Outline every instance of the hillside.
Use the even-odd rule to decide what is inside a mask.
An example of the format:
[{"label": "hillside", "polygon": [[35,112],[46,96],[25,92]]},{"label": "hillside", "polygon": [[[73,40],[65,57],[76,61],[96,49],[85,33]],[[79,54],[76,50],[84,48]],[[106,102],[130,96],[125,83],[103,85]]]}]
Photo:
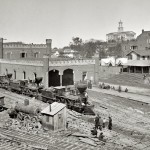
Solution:
[{"label": "hillside", "polygon": [[150,88],[150,85],[145,83],[145,79],[144,81],[143,76],[142,74],[128,73],[120,73],[122,74],[118,74],[104,79],[105,78],[101,78],[100,81],[103,82],[115,84],[120,85],[124,85],[137,87],[146,88]]}]

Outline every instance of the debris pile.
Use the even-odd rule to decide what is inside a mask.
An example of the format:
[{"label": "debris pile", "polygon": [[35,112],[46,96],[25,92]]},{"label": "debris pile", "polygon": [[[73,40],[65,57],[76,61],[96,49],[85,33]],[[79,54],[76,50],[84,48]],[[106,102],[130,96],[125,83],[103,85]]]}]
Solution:
[{"label": "debris pile", "polygon": [[17,130],[30,133],[35,134],[41,134],[45,136],[48,136],[48,134],[43,128],[40,122],[40,119],[36,116],[30,117],[32,116],[19,112],[17,119],[11,119],[11,118],[6,121],[5,122],[4,127]]}]

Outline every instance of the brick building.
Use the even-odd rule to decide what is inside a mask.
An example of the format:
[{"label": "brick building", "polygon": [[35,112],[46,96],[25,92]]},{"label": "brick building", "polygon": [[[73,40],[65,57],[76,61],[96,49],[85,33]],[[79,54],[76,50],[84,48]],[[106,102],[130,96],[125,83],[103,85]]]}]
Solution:
[{"label": "brick building", "polygon": [[129,52],[134,51],[138,53],[148,53],[146,52],[150,51],[150,31],[146,31],[142,30],[142,32],[135,40],[129,41],[122,43],[122,50],[124,51],[124,55],[127,55]]},{"label": "brick building", "polygon": [[46,39],[46,44],[26,44],[22,42],[13,42],[3,43],[3,38],[1,38],[0,41],[0,58],[9,59],[16,59],[14,60],[23,59],[36,59],[43,58],[44,55],[52,55],[50,54],[51,52],[50,47],[51,49],[51,44],[52,40],[50,39]]},{"label": "brick building", "polygon": [[146,31],[142,30],[142,32],[137,38],[135,41],[131,41],[126,43],[123,43],[122,46],[123,50],[126,55],[128,59],[128,63],[125,64],[126,67],[127,65],[127,71],[130,73],[150,73],[150,31]]},{"label": "brick building", "polygon": [[0,74],[5,74],[12,73],[12,79],[18,80],[23,79],[27,79],[34,80],[36,76],[37,77],[43,77],[43,83],[45,87],[53,86],[66,85],[71,85],[75,82],[79,81],[84,79],[86,74],[86,79],[93,80],[91,81],[96,82],[98,81],[99,65],[99,58],[97,54],[93,59],[84,59],[68,60],[70,59],[64,60],[55,60],[51,58],[51,44],[52,40],[47,38],[45,46],[44,44],[24,44],[19,42],[15,43],[4,43],[3,45],[3,39],[0,39]]}]

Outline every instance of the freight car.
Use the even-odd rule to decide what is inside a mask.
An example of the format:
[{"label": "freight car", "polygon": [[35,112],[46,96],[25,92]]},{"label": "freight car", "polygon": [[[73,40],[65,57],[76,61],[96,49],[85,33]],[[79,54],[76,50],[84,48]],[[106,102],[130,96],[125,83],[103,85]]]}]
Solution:
[{"label": "freight car", "polygon": [[93,112],[94,105],[91,104],[87,99],[87,97],[85,97],[85,93],[87,86],[86,84],[81,84],[81,83],[76,86],[78,88],[75,88],[75,86],[60,86],[51,88],[43,89],[42,92],[42,101],[46,102],[51,104],[52,103],[56,101],[61,103],[65,103],[69,109],[74,110],[81,113],[88,115],[95,115],[94,110]]}]

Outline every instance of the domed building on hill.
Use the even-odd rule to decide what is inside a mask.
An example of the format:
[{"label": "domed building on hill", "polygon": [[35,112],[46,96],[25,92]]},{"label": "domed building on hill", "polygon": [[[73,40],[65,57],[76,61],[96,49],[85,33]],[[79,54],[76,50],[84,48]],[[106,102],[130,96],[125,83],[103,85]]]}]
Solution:
[{"label": "domed building on hill", "polygon": [[124,31],[123,27],[123,23],[120,19],[119,23],[118,32],[114,32],[106,34],[106,38],[107,42],[113,42],[128,41],[129,39],[129,41],[133,39],[135,39],[135,37],[136,33],[132,31]]}]

